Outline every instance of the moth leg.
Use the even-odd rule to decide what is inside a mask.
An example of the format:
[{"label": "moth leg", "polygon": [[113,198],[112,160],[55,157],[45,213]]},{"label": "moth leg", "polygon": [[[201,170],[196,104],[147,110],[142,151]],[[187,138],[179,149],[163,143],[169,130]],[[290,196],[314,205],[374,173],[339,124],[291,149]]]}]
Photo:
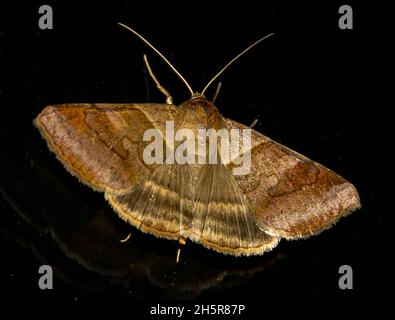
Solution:
[{"label": "moth leg", "polygon": [[257,118],[255,118],[252,123],[251,123],[249,127],[252,128],[258,123],[259,119]]},{"label": "moth leg", "polygon": [[212,100],[213,105],[214,104],[216,99],[217,99],[218,96],[222,85],[222,82],[219,82],[217,85],[216,90],[214,96]]},{"label": "moth leg", "polygon": [[144,54],[143,56],[145,64],[149,74],[155,83],[157,87],[166,97],[166,104],[173,104],[173,100],[171,95],[170,94],[159,82],[155,76],[150,66],[146,55]]},{"label": "moth leg", "polygon": [[181,237],[180,239],[179,237],[179,246],[177,252],[176,259],[176,263],[180,262],[179,261],[181,250],[181,246],[184,245],[185,245],[186,241],[186,239]]},{"label": "moth leg", "polygon": [[131,235],[131,233],[129,233],[126,238],[120,240],[121,243],[125,243],[126,242],[130,239]]}]

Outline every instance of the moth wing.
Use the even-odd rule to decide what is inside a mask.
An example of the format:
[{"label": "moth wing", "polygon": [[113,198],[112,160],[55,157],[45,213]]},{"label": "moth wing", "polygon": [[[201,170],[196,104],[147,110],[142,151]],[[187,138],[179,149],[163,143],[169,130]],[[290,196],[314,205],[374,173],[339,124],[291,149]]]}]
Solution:
[{"label": "moth wing", "polygon": [[219,252],[238,256],[243,255],[259,255],[271,249],[276,246],[278,242],[278,238],[269,235],[257,227],[255,217],[252,213],[246,198],[239,188],[235,179],[223,164],[217,164],[211,165],[207,164],[202,167],[197,185],[195,202],[193,212],[195,213],[192,222],[192,227],[189,237],[193,240],[209,248]]},{"label": "moth wing", "polygon": [[164,132],[165,121],[174,119],[175,105],[161,104],[63,104],[46,107],[36,118],[34,122],[49,146],[68,171],[84,183],[96,190],[119,194],[128,192],[140,176],[148,175],[153,168],[144,163],[142,156],[143,148],[148,142],[143,142],[143,134],[147,129],[156,128]]},{"label": "moth wing", "polygon": [[148,177],[135,184],[129,193],[122,195],[117,195],[106,193],[105,196],[120,217],[144,232],[152,234],[156,236],[171,239],[177,239],[181,237],[186,237],[191,224],[192,216],[192,198],[191,191],[188,189],[191,185],[189,179],[194,175],[191,171],[192,167],[188,165],[170,165],[164,164],[158,166],[152,171]]},{"label": "moth wing", "polygon": [[[257,223],[262,230],[271,234],[289,239],[293,239],[310,236],[331,227],[336,221],[360,207],[360,201],[358,193],[353,185],[340,176],[323,166],[251,129],[251,169],[249,174],[245,175],[234,176],[240,188],[247,198],[257,218]],[[226,118],[226,126],[230,129],[247,129],[248,127]],[[228,167],[232,167],[232,162]]]}]

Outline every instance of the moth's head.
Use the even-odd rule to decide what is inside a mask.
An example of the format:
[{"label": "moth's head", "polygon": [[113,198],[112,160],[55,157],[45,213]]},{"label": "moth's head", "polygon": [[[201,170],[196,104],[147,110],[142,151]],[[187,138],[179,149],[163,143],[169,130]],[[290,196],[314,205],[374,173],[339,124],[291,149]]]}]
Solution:
[{"label": "moth's head", "polygon": [[222,117],[220,113],[213,103],[207,99],[201,93],[196,93],[188,100],[183,103],[178,107],[177,118],[177,122],[180,127],[185,128],[191,129],[206,128],[214,128],[221,127]]},{"label": "moth's head", "polygon": [[201,93],[197,92],[196,92],[192,94],[191,100],[198,99],[204,99],[206,100],[205,96]]},{"label": "moth's head", "polygon": [[193,94],[191,98],[180,105],[180,108],[191,110],[198,112],[203,112],[205,113],[214,112],[218,111],[214,104],[206,98],[203,94],[197,92]]}]

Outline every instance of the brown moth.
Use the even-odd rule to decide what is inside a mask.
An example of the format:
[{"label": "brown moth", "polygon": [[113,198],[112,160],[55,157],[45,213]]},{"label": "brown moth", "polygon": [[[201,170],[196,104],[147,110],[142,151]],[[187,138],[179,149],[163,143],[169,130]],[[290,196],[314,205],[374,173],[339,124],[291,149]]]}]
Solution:
[{"label": "brown moth", "polygon": [[267,37],[262,38],[238,55],[219,72],[200,93],[194,93],[187,82],[162,54],[140,35],[130,28],[120,24],[135,34],[163,58],[184,82],[191,93],[191,99],[178,106],[173,105],[171,96],[159,83],[153,74],[144,55],[148,70],[158,87],[167,97],[166,104],[143,103],[133,104],[65,104],[46,107],[34,121],[49,147],[69,172],[94,190],[102,192],[115,211],[121,218],[144,232],[163,238],[178,240],[182,243],[188,238],[218,252],[238,256],[260,255],[276,246],[281,238],[296,239],[308,237],[329,228],[342,217],[360,207],[359,196],[354,186],[343,178],[321,165],[291,150],[251,128],[251,169],[247,175],[232,175],[233,162],[212,164],[147,164],[142,157],[148,142],[143,139],[144,132],[150,129],[157,129],[161,132],[165,131],[166,121],[173,121],[177,130],[186,128],[196,132],[197,128],[216,129],[249,129],[247,126],[223,117],[213,103],[205,99],[204,92],[209,86],[227,67],[244,53]]}]

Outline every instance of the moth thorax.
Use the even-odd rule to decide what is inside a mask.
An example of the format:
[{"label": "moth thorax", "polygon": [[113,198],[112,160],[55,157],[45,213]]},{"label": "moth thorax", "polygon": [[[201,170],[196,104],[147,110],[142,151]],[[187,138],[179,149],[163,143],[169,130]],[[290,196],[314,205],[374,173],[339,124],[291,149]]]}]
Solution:
[{"label": "moth thorax", "polygon": [[193,99],[187,101],[180,106],[177,112],[177,122],[179,128],[185,128],[193,130],[200,128],[208,128],[218,129],[222,127],[223,125],[222,117],[218,110],[212,103],[207,100],[203,98]]}]

